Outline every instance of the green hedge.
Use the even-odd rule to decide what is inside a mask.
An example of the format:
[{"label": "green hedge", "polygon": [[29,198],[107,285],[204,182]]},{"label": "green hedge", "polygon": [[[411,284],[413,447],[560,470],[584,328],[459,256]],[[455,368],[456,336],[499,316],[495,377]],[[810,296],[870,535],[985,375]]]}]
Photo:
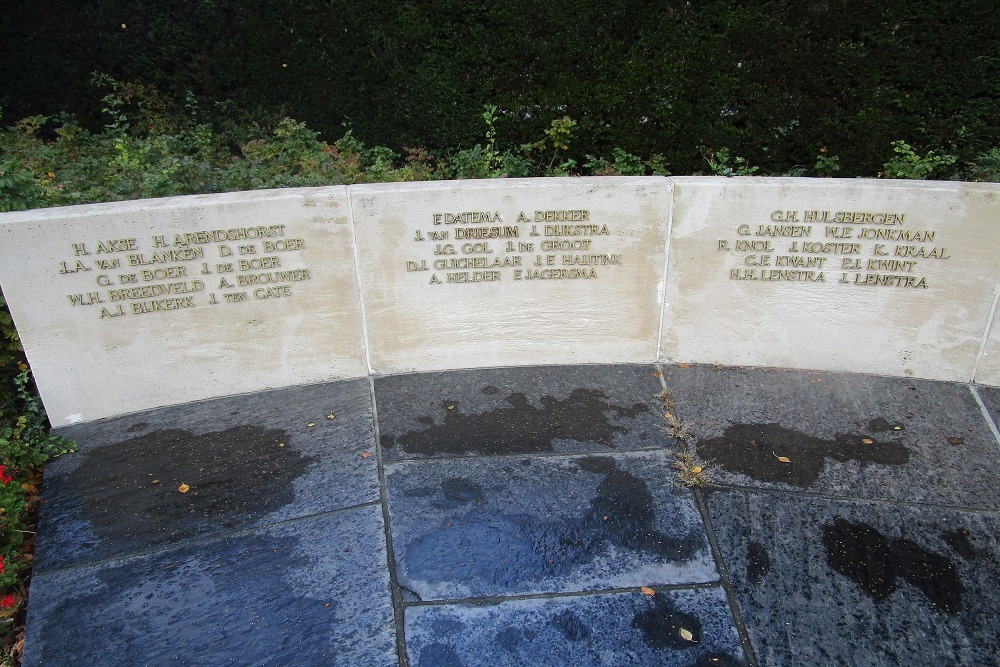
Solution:
[{"label": "green hedge", "polygon": [[480,141],[482,107],[497,104],[499,140],[513,146],[533,141],[555,120],[568,115],[580,125],[569,155],[582,165],[587,155],[610,156],[615,148],[647,158],[657,153],[675,174],[705,170],[704,152],[725,147],[771,174],[811,168],[819,155],[839,156],[839,176],[876,175],[891,150],[891,141],[904,140],[922,154],[930,150],[956,156],[960,168],[999,144],[1000,72],[1000,15],[993,0],[789,2],[660,1],[473,2],[454,0],[396,3],[368,0],[273,0],[264,4],[215,0],[181,3],[158,0],[91,0],[87,2],[9,0],[0,32],[0,102],[7,124],[25,116],[63,109],[77,114],[85,127],[98,128],[98,93],[87,85],[92,72],[100,68],[120,80],[145,80],[179,101],[190,90],[214,121],[251,118],[265,123],[288,114],[334,141],[350,128],[361,141],[401,150],[406,146],[455,151]]}]

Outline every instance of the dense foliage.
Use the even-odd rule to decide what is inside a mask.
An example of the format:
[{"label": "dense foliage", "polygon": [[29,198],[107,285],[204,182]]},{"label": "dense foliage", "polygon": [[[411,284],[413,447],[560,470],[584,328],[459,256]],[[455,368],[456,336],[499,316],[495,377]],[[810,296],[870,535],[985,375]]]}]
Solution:
[{"label": "dense foliage", "polygon": [[663,167],[681,175],[705,169],[705,157],[724,147],[769,174],[818,173],[818,157],[837,156],[838,176],[875,176],[895,141],[904,140],[918,154],[954,155],[952,169],[940,169],[937,177],[958,177],[1000,143],[1000,76],[1000,15],[993,0],[878,2],[843,0],[838,2],[633,0],[612,3],[576,0],[555,3],[442,1],[393,3],[368,0],[273,0],[263,3],[206,0],[181,4],[159,0],[53,0],[41,12],[36,1],[8,0],[0,33],[0,101],[6,125],[24,117],[63,109],[76,114],[85,128],[99,128],[99,94],[87,82],[99,68],[122,81],[144,80],[180,102],[189,91],[216,125],[294,116],[333,141],[349,130],[360,140],[402,151],[408,145],[455,152],[481,141],[481,109],[496,104],[499,140],[513,147],[535,141],[556,120],[569,116],[578,126],[567,156],[583,166],[587,155],[610,157],[616,148],[648,160],[658,154]]}]

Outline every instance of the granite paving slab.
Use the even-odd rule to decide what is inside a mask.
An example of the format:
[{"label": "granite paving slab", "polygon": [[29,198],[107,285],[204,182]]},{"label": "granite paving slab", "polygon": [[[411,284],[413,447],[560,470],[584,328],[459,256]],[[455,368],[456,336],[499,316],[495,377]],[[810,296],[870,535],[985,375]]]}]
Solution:
[{"label": "granite paving slab", "polygon": [[722,589],[715,587],[702,589],[657,591],[653,597],[637,592],[509,601],[490,605],[455,604],[409,607],[406,611],[406,633],[411,667],[468,667],[476,665],[511,667],[524,665],[562,667],[567,665],[732,667],[745,664],[738,636]]},{"label": "granite paving slab", "polygon": [[706,493],[708,512],[759,663],[770,666],[833,665],[997,665],[1000,644],[1000,516],[884,503],[838,501],[787,494],[716,490]]},{"label": "granite paving slab", "polygon": [[656,396],[661,389],[651,376],[654,370],[650,365],[619,365],[611,366],[565,366],[530,368],[485,369],[404,375],[375,379],[375,395],[378,408],[381,447],[386,460],[470,455],[529,454],[552,452],[606,452],[660,447],[673,440],[664,434]]},{"label": "granite paving slab", "polygon": [[311,665],[380,666],[396,665],[395,629],[389,587],[382,515],[378,504],[187,544],[151,555],[79,567],[33,578],[24,667],[98,665]]},{"label": "granite paving slab", "polygon": [[711,462],[711,480],[717,484],[804,490],[838,496],[912,501],[971,508],[996,508],[1000,502],[1000,448],[968,385],[924,380],[788,370],[724,368],[704,366],[666,366],[663,377],[673,400],[675,413],[688,427],[700,457]]},{"label": "granite paving slab", "polygon": [[503,457],[406,462],[386,465],[386,482],[399,585],[423,600],[436,600],[703,582],[719,579],[692,494],[672,485],[671,457],[665,452],[635,452],[611,455],[555,456],[533,458]]},{"label": "granite paving slab", "polygon": [[40,523],[40,545],[36,568],[38,572],[139,552],[196,538],[376,501],[380,498],[376,456],[361,457],[376,450],[368,380],[358,380],[269,392],[194,403],[61,429],[59,433],[78,442],[79,452],[50,462],[44,474],[44,502]]},{"label": "granite paving slab", "polygon": [[1000,426],[1000,387],[983,386],[981,385],[976,387],[976,390],[991,416],[995,425]]}]

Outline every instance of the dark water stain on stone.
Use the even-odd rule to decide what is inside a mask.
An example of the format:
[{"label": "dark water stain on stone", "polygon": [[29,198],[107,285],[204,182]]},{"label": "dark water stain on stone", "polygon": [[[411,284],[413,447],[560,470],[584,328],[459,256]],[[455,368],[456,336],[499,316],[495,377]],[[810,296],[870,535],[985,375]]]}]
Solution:
[{"label": "dark water stain on stone", "polygon": [[463,478],[449,478],[434,486],[418,487],[405,490],[402,496],[410,498],[430,498],[430,504],[434,507],[439,509],[452,510],[473,504],[481,505],[486,503],[486,494],[481,485]]},{"label": "dark water stain on stone", "polygon": [[985,549],[976,548],[970,540],[970,531],[960,528],[955,530],[944,533],[942,537],[947,544],[960,556],[966,560],[974,560],[983,557],[988,557],[991,553]]},{"label": "dark water stain on stone", "polygon": [[572,641],[581,641],[590,638],[592,633],[588,625],[581,620],[576,614],[569,610],[564,610],[550,619],[550,624],[557,628],[566,639]]},{"label": "dark water stain on stone", "polygon": [[897,578],[905,579],[923,592],[936,608],[951,614],[961,611],[964,588],[952,563],[946,557],[925,550],[910,540],[902,538],[889,539],[868,524],[849,522],[843,519],[839,519],[823,526],[823,543],[827,552],[827,561],[832,569],[855,581],[861,589],[877,601],[885,601],[898,587]]},{"label": "dark water stain on stone", "polygon": [[428,645],[421,650],[419,658],[418,667],[463,667],[464,664],[461,659],[456,648],[453,645],[437,642]]},{"label": "dark water stain on stone", "polygon": [[754,541],[750,541],[748,545],[747,566],[747,576],[750,583],[756,586],[762,582],[765,576],[769,573],[771,565],[766,547],[761,543]]},{"label": "dark water stain on stone", "polygon": [[524,639],[524,636],[520,628],[509,626],[498,632],[495,638],[495,642],[502,648],[511,653],[516,653]]},{"label": "dark water stain on stone", "polygon": [[498,388],[494,386],[488,385],[489,386],[484,386],[481,390],[482,393],[488,395],[494,395],[500,392]]},{"label": "dark water stain on stone", "polygon": [[485,502],[485,496],[483,488],[479,485],[463,478],[451,478],[441,482],[441,489],[444,497],[448,502],[453,504],[480,503]]},{"label": "dark water stain on stone", "polygon": [[904,426],[900,423],[891,423],[883,417],[879,417],[868,421],[868,429],[872,432],[888,432],[904,430]]},{"label": "dark water stain on stone", "polygon": [[[637,612],[632,621],[632,627],[642,631],[644,641],[653,649],[660,650],[668,648],[677,649],[687,649],[697,646],[701,639],[701,622],[696,616],[680,610],[668,596],[658,593],[652,599],[653,607]],[[691,634],[691,639],[685,639],[681,634],[682,628]]]},{"label": "dark water stain on stone", "polygon": [[[698,454],[703,458],[714,461],[727,471],[744,474],[758,481],[773,483],[783,483],[805,488],[813,484],[818,478],[827,457],[840,462],[854,460],[885,465],[901,465],[909,461],[910,452],[902,443],[895,441],[878,441],[868,436],[857,434],[836,434],[833,440],[823,439],[773,423],[759,424],[740,424],[731,424],[720,438],[701,440],[697,446]],[[788,458],[790,462],[781,462],[778,457]],[[874,441],[870,445],[863,442],[866,438]]]},{"label": "dark water stain on stone", "polygon": [[[116,444],[100,446],[86,453],[77,469],[69,475],[67,485],[77,496],[79,505],[97,533],[109,537],[148,534],[168,534],[171,540],[177,540],[204,527],[229,527],[243,523],[250,517],[261,516],[293,502],[293,481],[305,472],[312,459],[294,449],[285,431],[254,426],[238,426],[226,430],[199,434],[177,429],[157,430]],[[191,488],[186,494],[177,491],[182,482]]]},{"label": "dark water stain on stone", "polygon": [[[645,482],[618,467],[611,457],[591,456],[575,459],[579,470],[603,475],[587,512],[582,516],[553,519],[528,513],[503,513],[486,495],[484,489],[470,482],[453,478],[442,482],[427,502],[433,507],[445,509],[440,525],[416,538],[404,547],[406,566],[410,576],[423,581],[442,582],[472,581],[492,587],[517,588],[518,584],[567,575],[574,569],[605,553],[608,546],[637,551],[654,558],[671,561],[685,561],[705,546],[704,536],[696,526],[680,537],[673,537],[655,529],[654,499]],[[426,488],[404,492],[407,497],[427,497]]]},{"label": "dark water stain on stone", "polygon": [[608,396],[599,390],[575,389],[564,401],[547,395],[540,398],[541,407],[534,406],[523,393],[512,393],[505,400],[506,404],[490,411],[476,414],[464,414],[458,401],[443,401],[444,422],[435,424],[432,417],[419,417],[416,421],[430,425],[428,429],[410,431],[398,437],[382,436],[382,447],[392,448],[398,443],[407,453],[428,455],[439,454],[464,455],[472,452],[486,455],[546,452],[553,450],[555,439],[595,442],[613,448],[615,434],[628,434],[628,429],[614,421],[631,419],[650,410],[646,404],[638,403],[629,408],[609,403]]},{"label": "dark water stain on stone", "polygon": [[127,432],[132,433],[144,430],[149,427],[149,423],[139,422],[128,428]]}]

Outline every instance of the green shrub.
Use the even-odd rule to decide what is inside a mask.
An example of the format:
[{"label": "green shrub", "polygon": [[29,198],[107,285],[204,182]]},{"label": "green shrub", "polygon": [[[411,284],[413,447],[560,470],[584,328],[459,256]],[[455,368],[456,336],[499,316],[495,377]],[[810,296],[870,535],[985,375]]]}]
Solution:
[{"label": "green shrub", "polygon": [[939,172],[945,167],[951,166],[957,161],[957,157],[953,155],[940,155],[931,150],[922,156],[903,140],[892,141],[893,151],[897,154],[884,164],[883,173],[886,178],[913,179],[928,179],[934,172]]},{"label": "green shrub", "polygon": [[975,181],[979,181],[1000,182],[1000,148],[993,148],[975,157],[975,162],[971,162],[969,166],[969,179]]},{"label": "green shrub", "polygon": [[24,210],[36,206],[41,199],[41,189],[36,183],[34,175],[23,167],[24,165],[15,160],[6,160],[0,163],[0,212]]},{"label": "green shrub", "polygon": [[721,176],[750,176],[759,171],[759,167],[751,166],[744,157],[731,157],[729,149],[725,147],[715,150],[705,147],[701,147],[702,154],[710,169],[711,174]]}]

